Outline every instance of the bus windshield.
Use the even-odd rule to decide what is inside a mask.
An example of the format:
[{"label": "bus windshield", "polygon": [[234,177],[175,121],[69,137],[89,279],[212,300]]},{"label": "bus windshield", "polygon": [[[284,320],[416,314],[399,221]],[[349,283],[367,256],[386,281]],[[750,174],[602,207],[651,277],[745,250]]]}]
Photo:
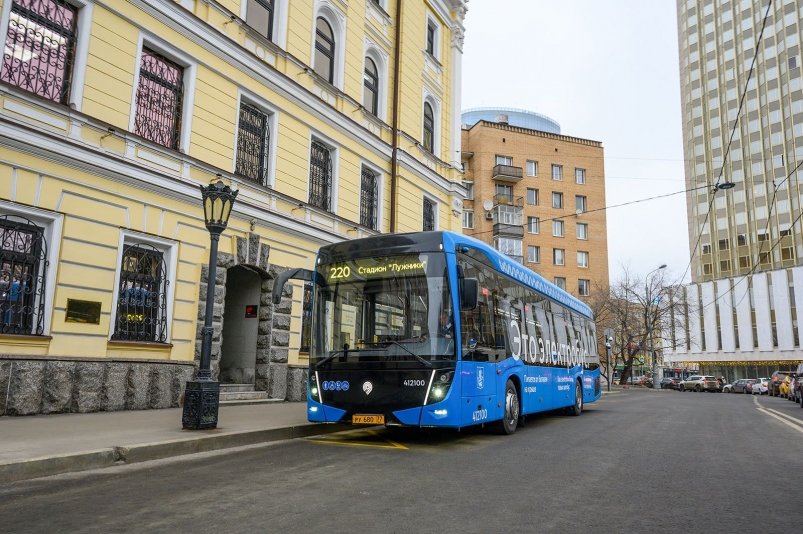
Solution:
[{"label": "bus windshield", "polygon": [[397,256],[380,256],[354,259],[318,266],[319,282],[316,286],[314,332],[310,350],[311,366],[321,366],[327,364],[377,362],[411,362],[415,365],[429,367],[433,361],[456,360],[455,344],[453,340],[454,321],[444,253],[420,253]]}]

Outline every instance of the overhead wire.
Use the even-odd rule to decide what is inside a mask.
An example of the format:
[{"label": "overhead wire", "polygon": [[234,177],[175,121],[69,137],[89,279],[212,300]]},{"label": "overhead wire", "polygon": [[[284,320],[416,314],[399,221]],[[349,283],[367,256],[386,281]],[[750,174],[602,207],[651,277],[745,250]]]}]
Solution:
[{"label": "overhead wire", "polygon": [[[579,217],[588,214],[626,206],[673,196],[709,187],[704,185],[679,191],[635,200],[613,205],[610,205],[599,208],[571,213],[561,215],[544,219],[538,218],[539,224],[543,222],[549,222],[555,220],[561,220],[574,217]],[[487,230],[487,231],[471,233],[472,237],[491,233],[495,230]]]}]

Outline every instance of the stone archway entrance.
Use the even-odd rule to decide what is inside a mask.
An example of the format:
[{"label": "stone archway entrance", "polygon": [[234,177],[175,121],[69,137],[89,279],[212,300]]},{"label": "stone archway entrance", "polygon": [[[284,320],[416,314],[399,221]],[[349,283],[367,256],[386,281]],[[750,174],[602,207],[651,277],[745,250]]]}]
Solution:
[{"label": "stone archway entrance", "polygon": [[228,269],[226,275],[221,353],[219,372],[219,381],[223,383],[244,384],[254,385],[255,381],[257,358],[257,343],[259,320],[259,309],[261,293],[261,278],[258,273],[247,267],[238,265]]},{"label": "stone archway entrance", "polygon": [[[236,251],[235,255],[219,252],[217,258],[217,270],[214,306],[211,368],[215,378],[225,385],[233,380],[240,380],[234,371],[238,366],[231,361],[223,362],[227,351],[237,351],[238,342],[230,346],[225,338],[237,337],[237,324],[247,323],[250,329],[253,321],[257,324],[255,342],[249,341],[248,356],[254,367],[252,377],[246,384],[254,384],[252,389],[274,399],[302,400],[306,398],[306,367],[288,366],[288,359],[292,302],[290,288],[285,288],[286,294],[279,305],[274,306],[271,299],[274,278],[286,268],[269,264],[270,245],[262,242],[258,234],[249,233],[247,238],[236,237]],[[200,360],[201,348],[201,335],[206,304],[204,297],[209,274],[207,266],[201,266],[197,335],[195,350],[196,365]],[[248,300],[247,305],[258,304],[257,318],[245,318],[244,298],[251,298],[255,282],[258,294],[256,300]],[[237,278],[241,281],[229,283],[229,276]],[[229,298],[230,291],[241,296]]]}]

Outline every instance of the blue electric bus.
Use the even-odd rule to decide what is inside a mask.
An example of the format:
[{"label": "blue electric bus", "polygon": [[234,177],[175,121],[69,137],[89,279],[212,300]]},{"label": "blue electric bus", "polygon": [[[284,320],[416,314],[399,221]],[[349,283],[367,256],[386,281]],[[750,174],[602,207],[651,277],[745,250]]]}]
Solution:
[{"label": "blue electric bus", "polygon": [[493,423],[502,433],[514,433],[522,417],[537,412],[560,409],[579,416],[585,403],[596,401],[601,395],[599,362],[593,317],[589,306],[477,239],[450,232],[424,232],[382,235],[324,246],[319,251],[314,270],[296,269],[280,274],[273,290],[277,302],[288,279],[302,279],[312,283],[312,322],[309,359],[308,420],[314,422],[458,428]]}]

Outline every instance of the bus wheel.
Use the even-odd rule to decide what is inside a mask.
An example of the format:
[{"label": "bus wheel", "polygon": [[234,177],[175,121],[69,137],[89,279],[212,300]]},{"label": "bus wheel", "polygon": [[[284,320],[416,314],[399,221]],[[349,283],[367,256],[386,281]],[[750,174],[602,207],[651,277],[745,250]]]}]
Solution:
[{"label": "bus wheel", "polygon": [[568,408],[568,414],[572,416],[577,416],[581,415],[583,408],[583,400],[582,389],[580,383],[576,381],[575,394],[575,400],[574,405]]},{"label": "bus wheel", "polygon": [[515,385],[512,380],[508,379],[505,390],[505,395],[504,414],[503,418],[498,425],[498,429],[500,433],[508,435],[513,434],[517,428],[520,415],[520,404],[517,390]]}]

